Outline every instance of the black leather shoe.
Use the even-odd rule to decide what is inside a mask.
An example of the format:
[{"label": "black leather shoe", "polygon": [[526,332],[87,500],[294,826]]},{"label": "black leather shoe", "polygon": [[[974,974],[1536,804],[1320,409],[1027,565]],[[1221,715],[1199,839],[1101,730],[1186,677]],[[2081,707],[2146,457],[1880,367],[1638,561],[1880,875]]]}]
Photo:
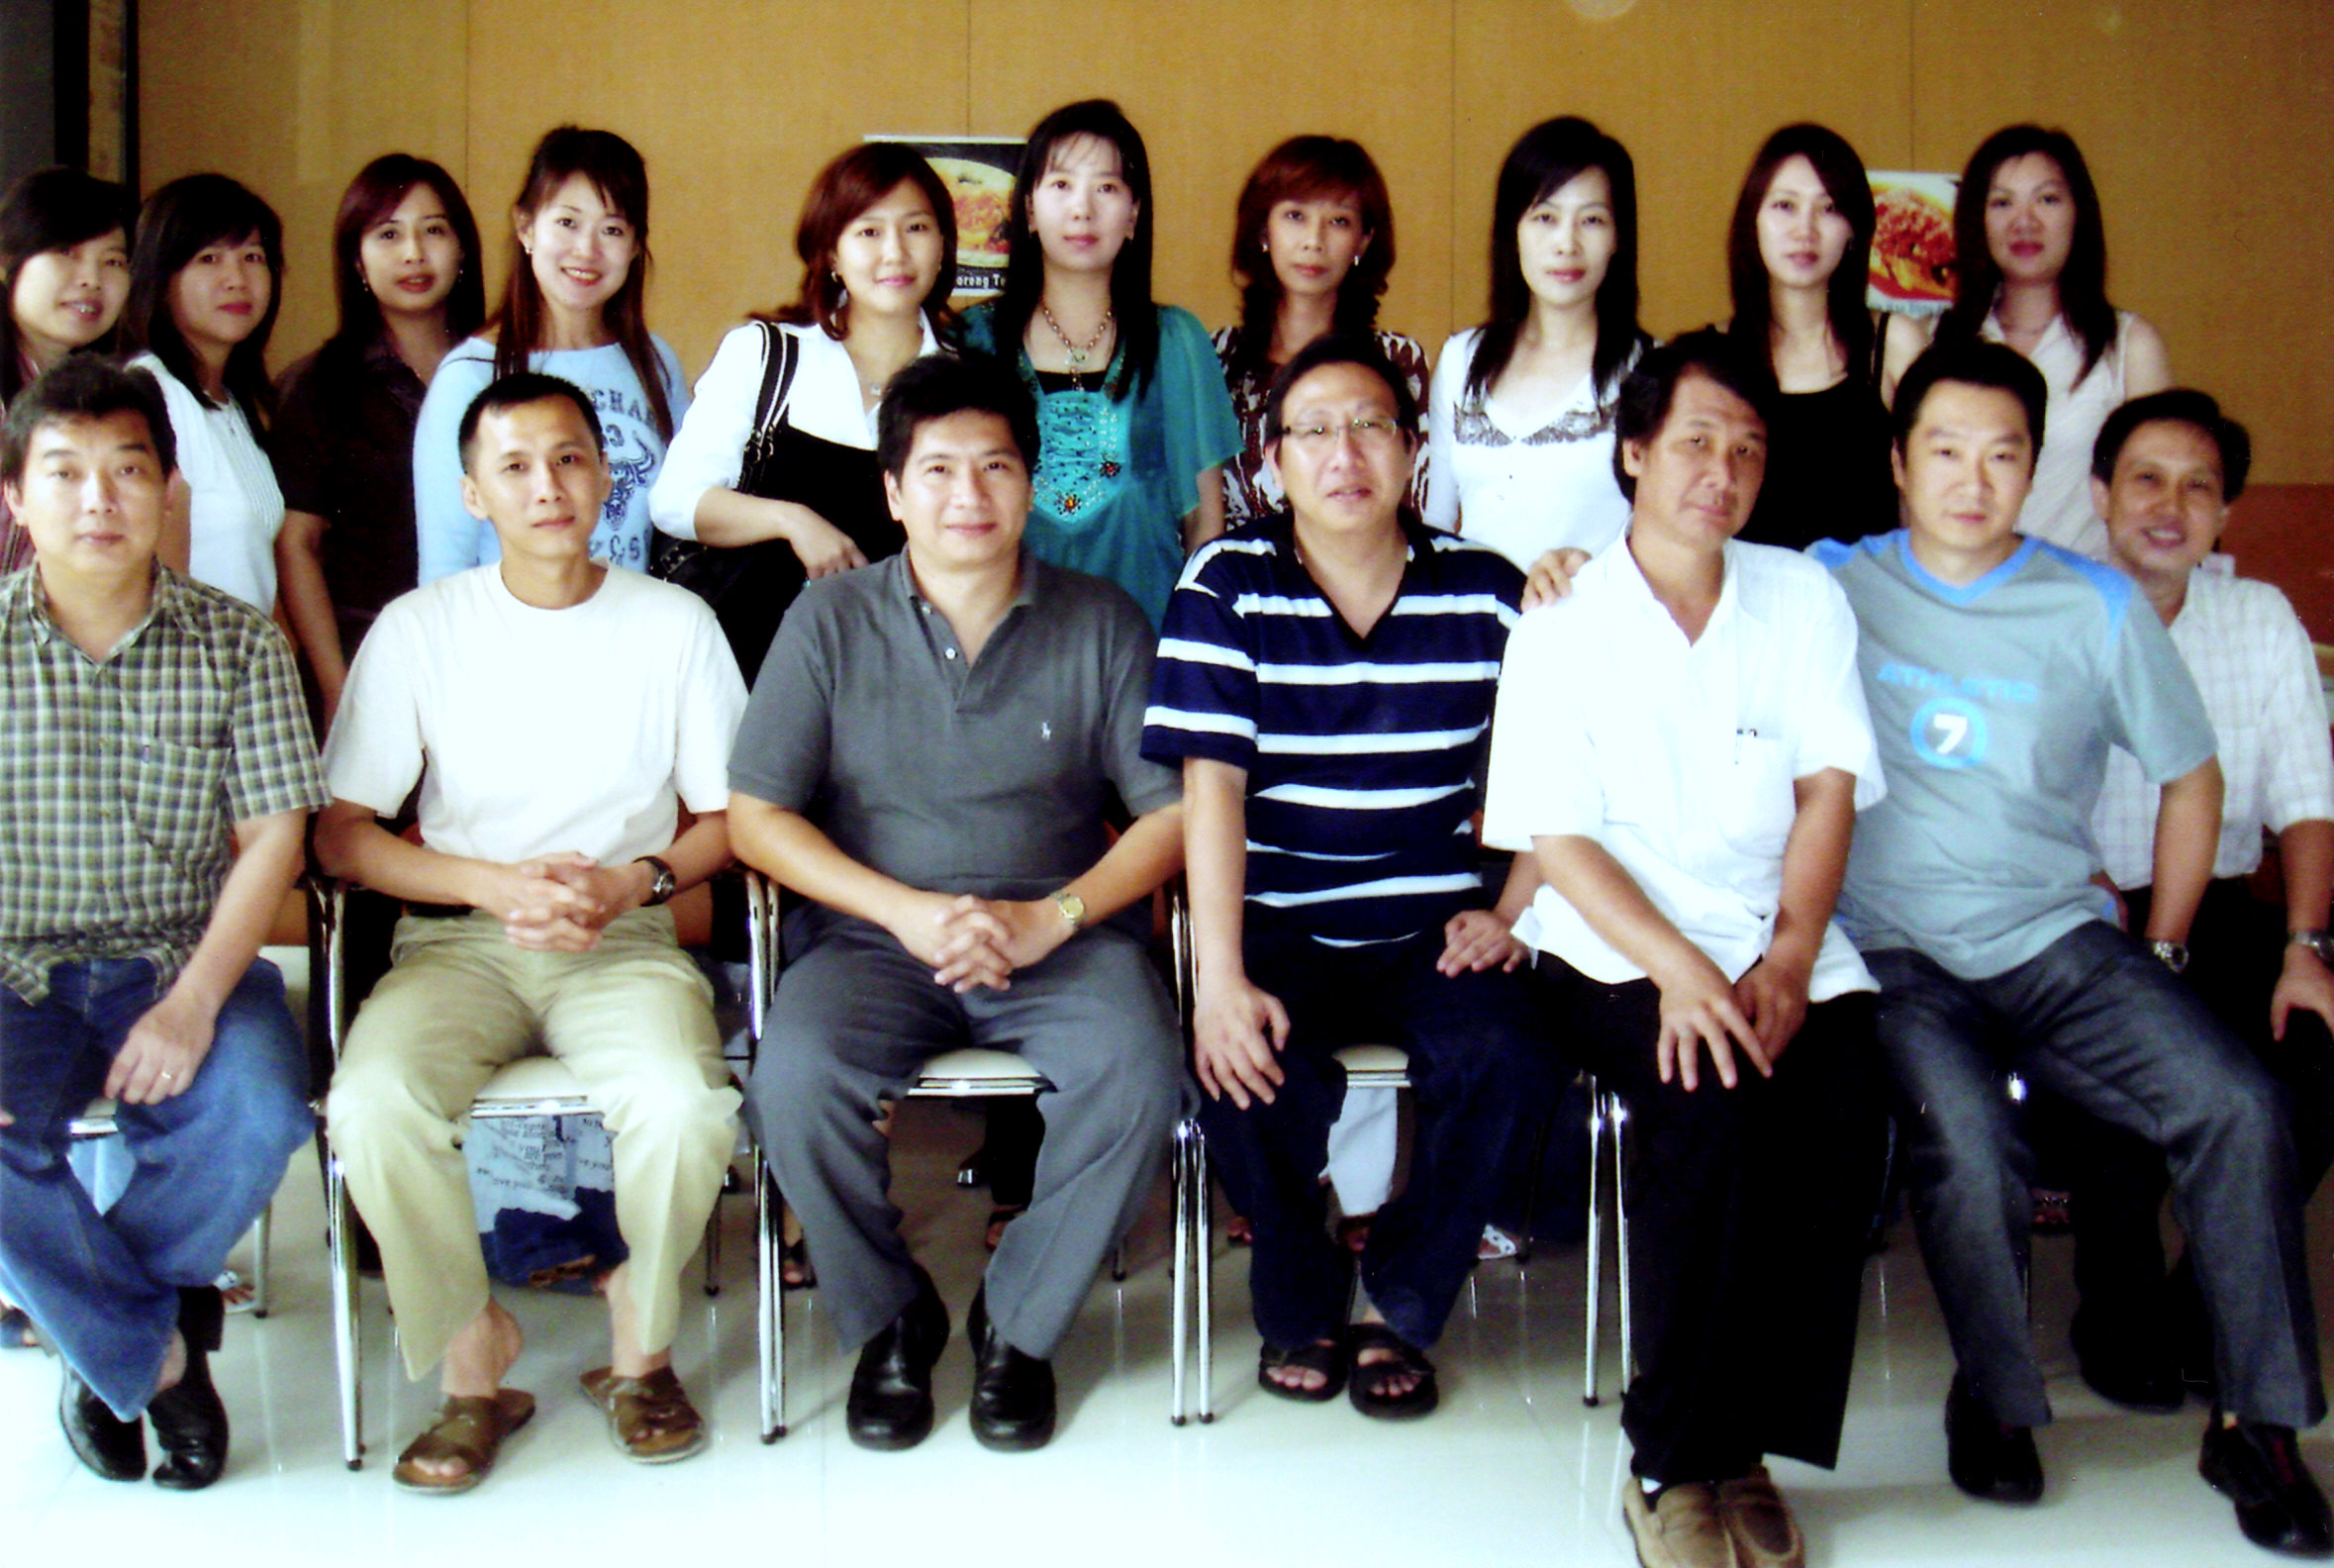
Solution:
[{"label": "black leather shoe", "polygon": [[846,1401],[847,1428],[852,1441],[865,1448],[889,1451],[908,1449],[923,1441],[932,1427],[934,1416],[930,1373],[950,1331],[946,1310],[927,1274],[918,1268],[918,1294],[901,1316],[871,1338],[862,1349]]},{"label": "black leather shoe", "polygon": [[73,1453],[92,1473],[111,1481],[138,1481],[147,1473],[143,1421],[122,1421],[68,1366],[64,1370],[58,1410],[60,1424]]},{"label": "black leather shoe", "polygon": [[1021,1352],[997,1334],[985,1312],[985,1290],[977,1293],[968,1317],[967,1329],[974,1353],[975,1375],[969,1421],[975,1437],[984,1447],[1003,1452],[1030,1451],[1044,1446],[1054,1434],[1056,1420],[1056,1387],[1050,1362]]},{"label": "black leather shoe", "polygon": [[2326,1499],[2301,1459],[2291,1427],[2242,1421],[2224,1428],[2216,1410],[2203,1437],[2198,1468],[2202,1478],[2232,1501],[2242,1532],[2256,1545],[2293,1555],[2323,1557],[2334,1554],[2334,1524]]},{"label": "black leather shoe", "polygon": [[2001,1424],[1956,1376],[1948,1395],[1945,1411],[1949,1472],[1954,1483],[1966,1494],[1982,1500],[2009,1504],[2037,1503],[2043,1493],[2043,1474],[2030,1427]]},{"label": "black leather shoe", "polygon": [[180,1289],[179,1330],[186,1344],[186,1367],[180,1381],[148,1402],[146,1414],[164,1457],[153,1470],[154,1484],[174,1490],[199,1490],[216,1482],[227,1464],[230,1438],[228,1416],[208,1371],[208,1354],[220,1347],[225,1314],[223,1299],[215,1286]]}]

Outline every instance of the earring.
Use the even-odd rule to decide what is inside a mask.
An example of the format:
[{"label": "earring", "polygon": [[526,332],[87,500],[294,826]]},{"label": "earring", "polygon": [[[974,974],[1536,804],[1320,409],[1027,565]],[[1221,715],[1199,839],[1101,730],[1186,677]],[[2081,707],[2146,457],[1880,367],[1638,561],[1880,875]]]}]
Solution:
[{"label": "earring", "polygon": [[354,270],[361,290],[369,296],[372,292],[368,279],[362,267],[358,266]]}]

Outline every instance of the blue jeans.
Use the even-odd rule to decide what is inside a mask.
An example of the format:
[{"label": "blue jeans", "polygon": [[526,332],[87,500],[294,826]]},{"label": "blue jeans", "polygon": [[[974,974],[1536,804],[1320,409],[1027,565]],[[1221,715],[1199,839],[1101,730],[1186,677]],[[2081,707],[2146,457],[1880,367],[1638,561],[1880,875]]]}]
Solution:
[{"label": "blue jeans", "polygon": [[221,1272],[231,1246],[269,1202],[294,1151],[314,1133],[304,1053],[287,1008],[281,974],[266,960],[255,961],[219,1012],[211,1049],[184,1093],[154,1105],[119,1107],[118,1123],[136,1169],[118,1202],[102,1217],[67,1165],[68,1125],[100,1091],[114,1056],[134,1025],[157,1000],[153,966],[142,959],[65,962],[51,968],[49,995],[37,1006],[0,987],[0,1102],[16,1120],[0,1132],[0,1290],[21,1306],[77,1374],[122,1419],[139,1417],[152,1391],[178,1318],[178,1288],[207,1285]]},{"label": "blue jeans", "polygon": [[2303,1427],[2325,1415],[2304,1250],[2295,1151],[2274,1079],[2196,994],[2122,931],[2094,921],[2064,935],[2035,957],[1994,977],[1960,980],[1917,951],[1897,947],[1865,954],[1882,988],[1877,1029],[1898,1097],[1904,1179],[1928,1271],[1943,1309],[1962,1379],[2000,1422],[2036,1426],[2051,1419],[2020,1283],[2027,1256],[2033,1159],[2000,1082],[2009,1069],[2089,1115],[2162,1149],[2172,1176],[2175,1215],[2188,1238],[2214,1334],[2221,1404],[2247,1420]]}]

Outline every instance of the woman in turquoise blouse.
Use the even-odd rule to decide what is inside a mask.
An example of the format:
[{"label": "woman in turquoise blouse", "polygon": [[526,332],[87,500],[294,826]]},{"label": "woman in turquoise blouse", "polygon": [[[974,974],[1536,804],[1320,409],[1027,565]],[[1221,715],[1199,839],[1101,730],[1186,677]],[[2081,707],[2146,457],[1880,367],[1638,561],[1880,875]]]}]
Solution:
[{"label": "woman in turquoise blouse", "polygon": [[1056,110],[1031,131],[1017,178],[1009,268],[1003,294],[968,314],[967,341],[977,350],[1010,355],[1037,399],[1042,445],[1026,541],[1039,558],[1118,581],[1158,625],[1187,552],[1223,531],[1221,464],[1242,449],[1236,421],[1208,334],[1191,313],[1150,300],[1152,234],[1149,170],[1143,141],[1115,103],[1093,99]]}]

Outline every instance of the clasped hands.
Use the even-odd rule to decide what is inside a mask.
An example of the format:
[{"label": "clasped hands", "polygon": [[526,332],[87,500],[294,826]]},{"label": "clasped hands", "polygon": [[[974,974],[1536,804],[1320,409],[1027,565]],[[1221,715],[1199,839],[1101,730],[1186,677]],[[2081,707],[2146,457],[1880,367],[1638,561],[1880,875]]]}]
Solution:
[{"label": "clasped hands", "polygon": [[534,950],[583,952],[597,947],[604,928],[617,917],[644,903],[651,885],[649,868],[637,861],[605,868],[585,854],[564,852],[487,868],[487,885],[471,902],[502,922],[507,939],[517,946]]},{"label": "clasped hands", "polygon": [[1762,1076],[1769,1076],[1806,1017],[1812,963],[1771,951],[1732,983],[1704,956],[1696,951],[1697,968],[1656,979],[1660,1000],[1660,1028],[1656,1047],[1659,1078],[1665,1084],[1677,1079],[1688,1093],[1700,1087],[1700,1053],[1705,1048],[1721,1085],[1732,1090],[1740,1080],[1733,1053],[1738,1049]]},{"label": "clasped hands", "polygon": [[1041,961],[1072,934],[1070,923],[1052,900],[1021,901],[985,899],[970,895],[918,892],[912,895],[898,921],[887,928],[916,958],[931,967],[934,982],[961,994],[978,987],[1007,991],[1014,973]]}]

